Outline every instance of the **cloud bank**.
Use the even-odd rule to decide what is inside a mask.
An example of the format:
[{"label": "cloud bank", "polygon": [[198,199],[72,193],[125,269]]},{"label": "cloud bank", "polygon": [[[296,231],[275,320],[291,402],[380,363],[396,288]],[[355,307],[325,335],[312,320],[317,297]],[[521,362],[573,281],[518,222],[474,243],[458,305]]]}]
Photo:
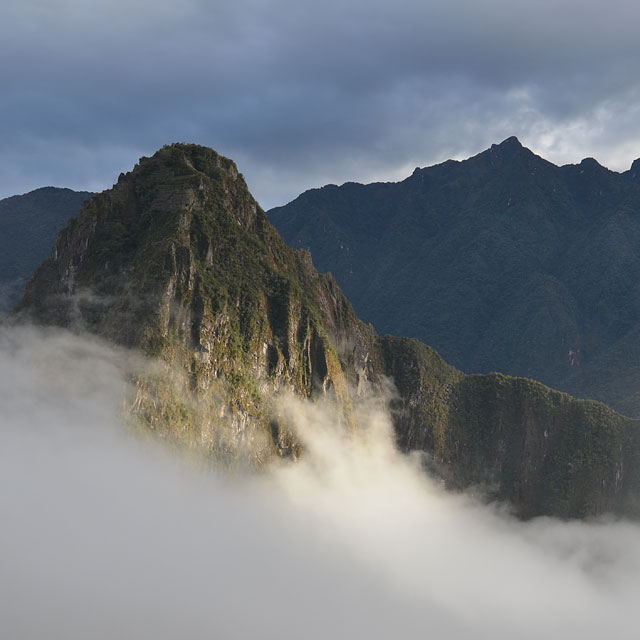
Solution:
[{"label": "cloud bank", "polygon": [[640,153],[640,137],[637,131],[640,85],[637,68],[640,46],[636,32],[640,7],[629,0],[593,1],[458,0],[404,1],[392,4],[378,0],[311,2],[244,0],[232,3],[190,0],[179,3],[140,1],[27,0],[8,4],[0,28],[3,58],[11,62],[0,69],[3,97],[1,105],[0,198],[47,184],[97,190],[108,187],[119,173],[167,142],[190,141],[208,145],[236,160],[263,207],[283,204],[307,188],[348,180],[400,179],[416,167],[471,155],[511,135],[555,163],[574,162],[591,155],[614,170],[625,170]]},{"label": "cloud bank", "polygon": [[335,425],[330,408],[291,401],[285,408],[306,444],[307,454],[296,464],[281,464],[262,474],[223,476],[130,435],[121,423],[124,352],[63,333],[4,328],[0,334],[0,503],[2,518],[0,530],[0,615],[4,635],[13,638],[225,638],[494,638],[636,637],[635,610],[640,591],[640,533],[638,525],[624,522],[566,523],[544,519],[520,524],[495,506],[486,506],[465,495],[450,495],[420,470],[418,462],[394,451],[388,420],[379,407],[361,407],[362,430],[349,435]]}]

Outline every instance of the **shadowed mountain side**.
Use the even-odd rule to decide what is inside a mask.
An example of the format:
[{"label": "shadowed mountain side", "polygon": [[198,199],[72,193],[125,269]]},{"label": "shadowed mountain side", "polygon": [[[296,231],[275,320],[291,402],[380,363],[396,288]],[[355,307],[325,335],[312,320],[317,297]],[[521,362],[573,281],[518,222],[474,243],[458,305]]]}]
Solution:
[{"label": "shadowed mountain side", "polygon": [[22,195],[14,196],[0,200],[0,314],[8,310],[20,299],[26,282],[33,271],[47,256],[59,230],[65,225],[68,220],[77,214],[83,202],[93,194],[89,192],[77,192],[67,189],[45,187]]},{"label": "shadowed mountain side", "polygon": [[479,484],[484,492],[515,504],[520,516],[555,515],[582,517],[610,511],[637,514],[640,507],[640,431],[638,422],[616,413],[602,403],[576,399],[529,379],[509,377],[501,374],[465,375],[445,363],[435,351],[416,340],[386,336],[382,342],[387,374],[395,380],[400,395],[390,404],[401,450],[422,450],[430,453],[429,466],[453,489]]},{"label": "shadowed mountain side", "polygon": [[284,390],[306,397],[332,396],[341,408],[339,413],[345,424],[354,424],[353,403],[364,397],[386,399],[384,378],[392,376],[400,393],[390,402],[398,441],[403,450],[423,450],[449,486],[460,488],[480,483],[492,497],[510,500],[521,516],[544,514],[581,517],[606,512],[638,514],[640,451],[638,424],[597,403],[578,401],[533,382],[496,375],[466,376],[444,362],[434,350],[414,340],[379,336],[358,318],[331,276],[317,273],[307,252],[288,248],[248,191],[233,162],[202,146],[173,144],[142,160],[130,173],[122,174],[114,187],[91,199],[58,237],[50,257],[36,270],[12,319],[81,329],[154,357],[156,366],[134,376],[136,392],[129,400],[129,412],[136,423],[167,438],[203,450],[225,462],[239,456],[260,464],[274,455],[299,456],[300,446],[273,399]]},{"label": "shadowed mountain side", "polygon": [[415,170],[412,176],[399,183],[331,185],[306,192],[289,204],[269,211],[270,218],[290,246],[309,249],[319,270],[332,272],[362,318],[373,323],[379,332],[413,336],[434,346],[451,363],[467,372],[497,371],[534,378],[577,395],[602,400],[631,415],[640,415],[640,360],[620,344],[631,344],[640,324],[640,167],[637,161],[627,173],[614,173],[588,158],[580,164],[557,167],[522,147],[514,137],[472,158]]}]

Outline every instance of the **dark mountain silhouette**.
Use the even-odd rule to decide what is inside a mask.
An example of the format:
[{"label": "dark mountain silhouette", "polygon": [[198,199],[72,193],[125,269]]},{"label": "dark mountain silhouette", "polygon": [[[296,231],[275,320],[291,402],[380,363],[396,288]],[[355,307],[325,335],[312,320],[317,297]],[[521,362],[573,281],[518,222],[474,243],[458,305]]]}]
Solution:
[{"label": "dark mountain silhouette", "polygon": [[269,217],[291,247],[309,249],[318,268],[332,272],[359,314],[382,332],[416,337],[436,348],[448,361],[467,372],[496,371],[533,378],[578,396],[596,398],[629,415],[640,416],[640,160],[626,173],[611,172],[589,157],[577,165],[555,166],[523,147],[514,137],[472,158],[415,170],[409,178],[398,183],[332,185],[306,192],[289,204],[269,211]]},{"label": "dark mountain silhouette", "polygon": [[44,187],[23,195],[18,195],[0,200],[0,314],[9,309],[21,296],[27,279],[33,271],[45,258],[54,242],[58,232],[70,218],[76,216],[84,200],[94,194],[87,192],[80,192],[52,187]]}]

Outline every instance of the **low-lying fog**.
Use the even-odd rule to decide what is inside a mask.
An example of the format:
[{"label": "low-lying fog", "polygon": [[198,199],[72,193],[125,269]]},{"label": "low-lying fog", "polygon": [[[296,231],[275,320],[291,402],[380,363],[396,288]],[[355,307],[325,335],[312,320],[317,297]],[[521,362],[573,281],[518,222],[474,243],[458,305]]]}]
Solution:
[{"label": "low-lying fog", "polygon": [[112,639],[117,638],[321,638],[396,639],[423,638],[637,638],[635,614],[640,598],[640,526],[629,523],[567,523],[546,519],[521,524],[496,507],[483,505],[466,496],[448,494],[419,470],[413,460],[394,452],[385,414],[370,407],[365,429],[350,437],[334,426],[330,412],[318,404],[291,402],[287,405],[307,446],[307,455],[296,464],[281,465],[263,474],[227,477],[204,469],[149,442],[129,436],[120,419],[125,381],[119,364],[125,355],[64,333],[0,329],[0,626],[2,638]]}]

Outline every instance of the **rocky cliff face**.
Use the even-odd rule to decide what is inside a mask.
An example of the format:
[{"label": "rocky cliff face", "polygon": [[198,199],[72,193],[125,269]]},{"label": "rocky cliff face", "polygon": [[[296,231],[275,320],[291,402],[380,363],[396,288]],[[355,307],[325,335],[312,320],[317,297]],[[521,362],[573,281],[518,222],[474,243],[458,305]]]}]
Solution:
[{"label": "rocky cliff face", "polygon": [[269,405],[274,392],[285,389],[301,395],[334,394],[349,414],[350,389],[363,390],[380,380],[372,361],[376,333],[359,321],[331,276],[317,274],[307,252],[288,249],[250,194],[234,163],[201,146],[172,145],[141,161],[132,172],[121,176],[114,187],[89,201],[76,219],[60,233],[49,259],[36,271],[17,310],[37,322],[79,328],[125,346],[139,348],[165,365],[159,373],[137,378],[138,394],[133,403],[138,420],[161,433],[225,456],[235,453],[262,460],[277,451],[290,452],[294,444],[286,429],[281,429]]},{"label": "rocky cliff face", "polygon": [[638,424],[599,404],[575,400],[531,381],[500,376],[466,376],[447,364],[430,348],[414,340],[377,336],[372,327],[361,322],[331,276],[317,273],[307,252],[287,248],[249,192],[233,162],[202,146],[175,144],[162,149],[120,178],[114,187],[87,202],[77,218],[60,233],[50,257],[36,270],[13,317],[81,329],[143,352],[157,364],[135,377],[136,392],[129,405],[135,422],[163,436],[206,451],[226,461],[239,455],[259,464],[273,455],[298,455],[298,444],[273,402],[276,392],[287,390],[304,397],[331,395],[337,400],[344,423],[353,423],[352,402],[366,392],[381,397],[384,378],[391,375],[399,389],[391,407],[400,448],[427,452],[429,462],[452,488],[481,484],[491,495],[511,501],[521,515],[585,516],[608,511],[639,513],[637,498],[640,493],[640,450]]}]

